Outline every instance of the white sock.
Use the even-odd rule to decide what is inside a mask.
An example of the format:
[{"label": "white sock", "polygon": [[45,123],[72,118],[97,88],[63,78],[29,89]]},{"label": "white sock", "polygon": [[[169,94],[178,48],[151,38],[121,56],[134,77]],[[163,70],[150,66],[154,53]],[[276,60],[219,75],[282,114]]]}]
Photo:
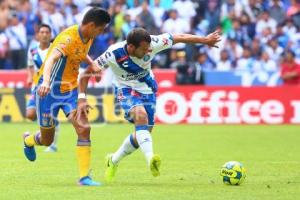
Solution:
[{"label": "white sock", "polygon": [[148,165],[150,164],[150,161],[153,156],[153,152],[152,139],[150,132],[147,130],[137,130],[136,133],[136,138],[141,150],[144,154],[146,158]]},{"label": "white sock", "polygon": [[130,134],[130,135],[126,137],[122,144],[117,151],[113,154],[112,158],[112,162],[115,164],[118,164],[120,160],[133,152],[138,149],[138,147],[134,142],[133,138],[133,134]]},{"label": "white sock", "polygon": [[58,123],[55,127],[55,133],[53,141],[51,145],[52,146],[57,146],[57,142],[60,128],[60,126]]}]

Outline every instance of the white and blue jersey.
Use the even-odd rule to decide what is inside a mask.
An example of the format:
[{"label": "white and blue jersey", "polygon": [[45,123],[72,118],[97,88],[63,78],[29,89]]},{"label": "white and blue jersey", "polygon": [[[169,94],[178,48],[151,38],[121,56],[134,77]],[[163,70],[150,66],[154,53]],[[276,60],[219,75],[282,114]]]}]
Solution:
[{"label": "white and blue jersey", "polygon": [[40,44],[38,43],[32,47],[28,50],[28,57],[27,64],[28,66],[32,66],[34,67],[34,71],[38,71],[42,65],[43,61],[44,61],[48,51],[48,48],[43,50],[40,48]]},{"label": "white and blue jersey", "polygon": [[109,67],[112,69],[114,76],[114,85],[116,85],[118,89],[125,88],[131,88],[136,91],[145,94],[149,94],[153,93],[151,88],[144,82],[139,79],[143,78],[149,74],[153,79],[154,77],[151,68],[151,61],[157,53],[163,50],[170,48],[173,44],[173,39],[171,35],[166,33],[161,35],[151,36],[151,42],[149,52],[141,59],[134,57],[129,56],[126,47],[126,41],[120,42],[113,45],[109,47],[107,51],[106,51],[95,60],[95,64],[102,69]]},{"label": "white and blue jersey", "polygon": [[[37,44],[31,47],[28,51],[28,56],[27,63],[28,67],[33,67],[35,72],[35,73],[39,70],[42,65],[43,61],[44,61],[48,51],[48,48],[43,50],[40,47],[39,43],[37,43]],[[36,87],[34,84],[31,89],[31,95],[27,103],[27,109],[34,108],[36,107],[35,95],[36,91]]]},{"label": "white and blue jersey", "polygon": [[114,79],[113,82],[117,90],[116,92],[118,100],[125,111],[125,118],[131,122],[129,113],[132,108],[138,105],[143,105],[148,115],[149,126],[154,126],[154,119],[156,99],[155,91],[153,91],[153,82],[155,82],[153,73],[151,69],[151,62],[155,55],[161,51],[170,48],[173,44],[173,40],[172,35],[165,33],[165,34],[154,36],[151,35],[151,40],[149,52],[144,57],[140,59],[129,55],[126,48],[127,42],[125,41],[117,43],[109,47],[107,51],[106,51],[94,61],[97,66],[103,70],[104,69],[110,67],[114,75]]}]

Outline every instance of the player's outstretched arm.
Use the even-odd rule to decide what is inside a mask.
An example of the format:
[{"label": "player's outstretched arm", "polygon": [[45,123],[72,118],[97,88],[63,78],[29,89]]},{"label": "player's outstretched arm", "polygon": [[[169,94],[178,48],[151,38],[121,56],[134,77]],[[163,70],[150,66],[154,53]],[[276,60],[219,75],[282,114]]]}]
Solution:
[{"label": "player's outstretched arm", "polygon": [[220,40],[221,42],[221,36],[219,31],[214,31],[216,32],[211,33],[208,35],[204,37],[190,34],[173,34],[173,44],[180,43],[184,43],[203,44],[207,45],[211,47],[216,47],[218,48],[217,44]]},{"label": "player's outstretched arm", "polygon": [[59,59],[59,58],[63,56],[63,54],[59,51],[57,49],[53,49],[53,50],[50,54],[48,58],[46,59],[44,67],[43,76],[43,81],[41,85],[38,90],[38,93],[41,97],[45,96],[49,93],[50,89],[50,78],[52,69],[54,65]]}]

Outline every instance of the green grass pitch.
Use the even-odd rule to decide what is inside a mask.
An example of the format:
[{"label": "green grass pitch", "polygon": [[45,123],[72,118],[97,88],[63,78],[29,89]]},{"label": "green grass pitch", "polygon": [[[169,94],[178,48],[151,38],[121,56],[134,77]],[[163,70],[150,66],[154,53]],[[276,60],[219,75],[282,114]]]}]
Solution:
[{"label": "green grass pitch", "polygon": [[[43,148],[37,148],[37,160],[32,163],[26,160],[23,154],[22,132],[26,130],[34,131],[37,126],[33,123],[2,124],[0,134],[0,200],[52,200],[56,199],[69,200],[113,199],[120,200],[124,199],[149,200],[183,200],[196,199],[219,200],[229,199],[250,200],[275,200],[279,199],[286,200],[300,199],[300,126],[225,126],[217,125],[213,126],[187,125],[159,125],[155,127],[153,135],[155,153],[156,152],[162,156],[161,177],[153,178],[146,166],[146,162],[141,152],[139,151],[124,159],[120,164],[115,182],[108,184],[104,182],[104,187],[80,187],[76,185],[78,173],[77,162],[75,155],[75,149],[76,139],[74,131],[70,124],[62,124],[58,147],[59,151],[53,154],[43,152]],[[106,153],[116,150],[126,136],[133,130],[132,126],[125,124],[116,125],[92,125],[92,177],[98,181],[103,181],[104,164],[103,159]],[[240,186],[228,186],[223,184],[219,175],[220,168],[226,161],[235,160],[242,162],[247,170],[247,176],[245,182]]]}]

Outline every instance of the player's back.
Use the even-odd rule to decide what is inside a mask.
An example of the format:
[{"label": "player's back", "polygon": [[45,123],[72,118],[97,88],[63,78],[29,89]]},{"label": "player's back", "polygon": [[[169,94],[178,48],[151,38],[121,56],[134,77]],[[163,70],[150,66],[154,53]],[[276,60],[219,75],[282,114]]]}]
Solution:
[{"label": "player's back", "polygon": [[78,87],[77,79],[79,71],[79,67],[80,63],[86,59],[86,56],[92,43],[92,40],[90,40],[86,43],[83,42],[83,38],[79,30],[79,25],[75,25],[68,28],[59,34],[54,41],[50,47],[44,63],[43,64],[39,72],[39,83],[41,83],[43,78],[42,76],[44,65],[53,50],[55,49],[61,52],[62,56],[54,65],[52,68],[50,80],[51,86],[56,91],[63,93],[70,91]]}]

